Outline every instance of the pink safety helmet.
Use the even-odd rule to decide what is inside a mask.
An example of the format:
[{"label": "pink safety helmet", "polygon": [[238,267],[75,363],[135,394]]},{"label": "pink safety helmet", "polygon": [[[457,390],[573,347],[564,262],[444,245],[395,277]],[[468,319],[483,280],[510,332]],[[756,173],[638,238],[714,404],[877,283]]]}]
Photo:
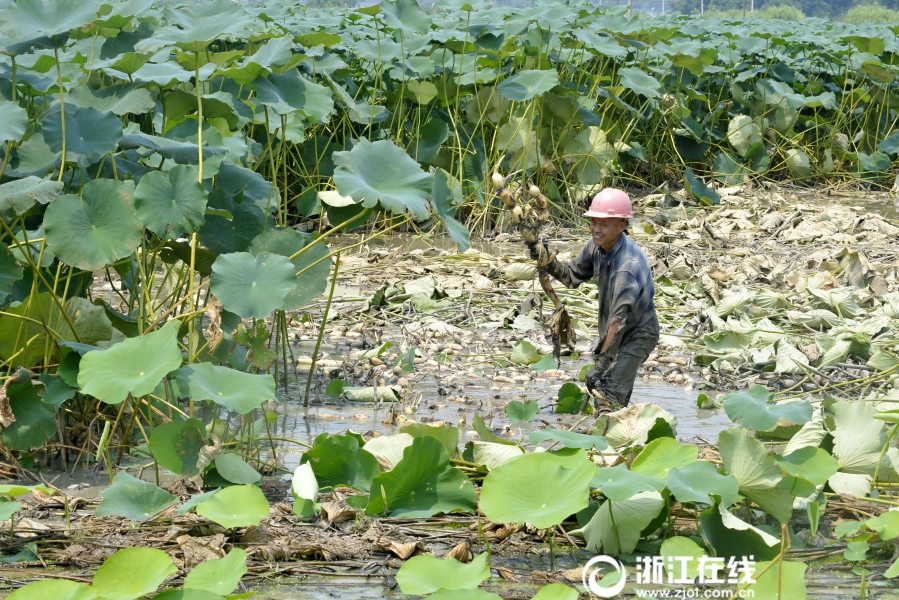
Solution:
[{"label": "pink safety helmet", "polygon": [[622,190],[613,188],[605,188],[593,197],[588,211],[582,215],[589,218],[632,218],[633,214],[632,205],[628,194]]}]

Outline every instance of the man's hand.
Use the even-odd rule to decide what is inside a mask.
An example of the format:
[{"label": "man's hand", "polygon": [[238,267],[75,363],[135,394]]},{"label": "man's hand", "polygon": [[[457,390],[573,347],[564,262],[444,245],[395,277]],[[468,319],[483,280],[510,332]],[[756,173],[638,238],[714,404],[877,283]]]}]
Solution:
[{"label": "man's hand", "polygon": [[542,244],[527,244],[529,251],[530,258],[536,261],[540,267],[545,267],[552,260],[552,256],[550,254],[547,242],[543,241]]}]

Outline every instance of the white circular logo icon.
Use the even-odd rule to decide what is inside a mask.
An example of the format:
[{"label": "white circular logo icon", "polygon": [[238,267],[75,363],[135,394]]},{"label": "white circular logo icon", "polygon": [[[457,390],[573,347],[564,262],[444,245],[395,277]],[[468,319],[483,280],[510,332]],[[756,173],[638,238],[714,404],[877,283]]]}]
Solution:
[{"label": "white circular logo icon", "polygon": [[[582,578],[584,586],[593,594],[602,598],[611,598],[619,594],[625,586],[627,573],[624,565],[617,560],[609,556],[604,555],[599,555],[589,560],[584,568]],[[596,565],[599,563],[604,563],[610,565],[615,568],[619,575],[618,581],[614,584],[608,587],[602,587],[596,579],[600,572]]]}]

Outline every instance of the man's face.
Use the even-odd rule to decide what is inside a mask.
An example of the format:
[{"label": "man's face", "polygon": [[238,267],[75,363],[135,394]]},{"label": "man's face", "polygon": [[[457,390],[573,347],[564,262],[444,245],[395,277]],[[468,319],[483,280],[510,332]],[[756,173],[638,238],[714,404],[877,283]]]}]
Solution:
[{"label": "man's face", "polygon": [[624,219],[616,218],[591,218],[591,224],[590,228],[592,236],[592,240],[596,246],[602,247],[606,251],[610,250],[626,227],[626,223]]}]

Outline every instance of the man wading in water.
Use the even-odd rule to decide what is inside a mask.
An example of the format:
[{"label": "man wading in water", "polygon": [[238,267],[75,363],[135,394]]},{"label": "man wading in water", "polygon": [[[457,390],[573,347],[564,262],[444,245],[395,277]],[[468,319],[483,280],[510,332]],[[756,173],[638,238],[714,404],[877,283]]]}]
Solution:
[{"label": "man wading in water", "polygon": [[591,238],[576,258],[564,265],[548,252],[540,253],[535,245],[529,245],[530,254],[552,276],[571,289],[592,278],[599,289],[599,339],[594,349],[595,366],[586,373],[586,383],[598,409],[607,404],[614,408],[624,407],[629,404],[637,371],[657,344],[660,329],[654,304],[654,285],[651,271],[646,257],[637,244],[626,235],[627,219],[634,217],[629,195],[622,190],[607,188],[596,195],[584,216],[591,219]]}]

